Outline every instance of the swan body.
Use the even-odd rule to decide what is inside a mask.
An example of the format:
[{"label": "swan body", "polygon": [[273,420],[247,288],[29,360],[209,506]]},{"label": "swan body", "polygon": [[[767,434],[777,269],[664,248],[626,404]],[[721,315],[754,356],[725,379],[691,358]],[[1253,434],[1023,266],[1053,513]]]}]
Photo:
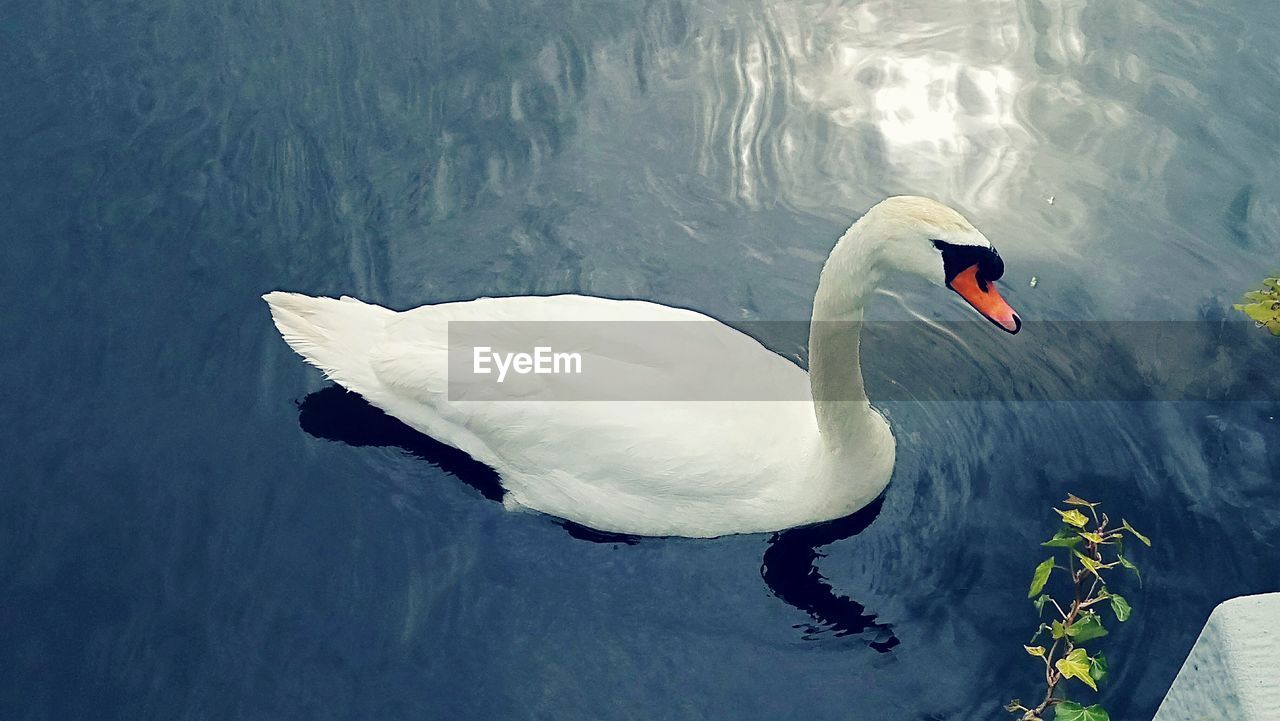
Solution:
[{"label": "swan body", "polygon": [[[277,291],[265,295],[277,328],[291,347],[336,382],[419,431],[463,451],[499,472],[508,508],[529,508],[603,531],[636,535],[705,537],[776,530],[846,516],[874,500],[888,484],[894,464],[895,441],[886,421],[866,400],[859,367],[857,326],[865,299],[888,271],[915,272],[950,286],[956,265],[998,277],[990,243],[956,212],[935,201],[909,197],[888,199],[869,211],[840,239],[823,269],[811,324],[809,373],[747,335],[694,311],[647,302],[572,295],[489,298],[424,306],[401,313],[351,298],[317,298]],[[496,347],[531,348],[546,343],[547,328],[555,327],[561,347],[570,346],[593,375],[524,376],[518,389],[495,395],[494,377],[460,373],[450,342],[450,326],[479,332]],[[566,400],[585,383],[621,384],[624,380],[663,390],[662,400],[610,400],[610,387],[590,389],[590,400]],[[1018,321],[1006,307],[983,308],[991,299],[974,291],[964,295],[979,311],[1012,333]],[[707,390],[745,384],[770,389],[769,400],[736,400]],[[636,330],[661,321],[664,343],[648,343]],[[997,298],[989,276],[983,284]]]}]

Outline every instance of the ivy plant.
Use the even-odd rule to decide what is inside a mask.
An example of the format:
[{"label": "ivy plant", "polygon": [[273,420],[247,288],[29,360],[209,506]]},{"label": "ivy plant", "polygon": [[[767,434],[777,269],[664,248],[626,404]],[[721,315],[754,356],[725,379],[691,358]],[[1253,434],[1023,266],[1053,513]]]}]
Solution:
[{"label": "ivy plant", "polygon": [[[1004,707],[1023,721],[1110,721],[1107,711],[1097,703],[1086,707],[1067,698],[1066,690],[1072,681],[1097,691],[1107,677],[1110,665],[1102,652],[1085,646],[1107,635],[1107,621],[1127,622],[1133,610],[1128,600],[1109,585],[1108,581],[1114,569],[1130,570],[1141,584],[1138,568],[1124,553],[1124,540],[1130,537],[1150,547],[1151,541],[1123,519],[1118,526],[1099,508],[1100,504],[1069,494],[1063,503],[1068,509],[1053,508],[1061,520],[1061,528],[1041,546],[1051,548],[1053,554],[1037,565],[1033,573],[1028,595],[1042,621],[1024,650],[1043,665],[1046,690],[1042,699],[1029,707],[1016,698]],[[1045,591],[1056,578],[1055,587],[1069,592],[1055,596]]]},{"label": "ivy plant", "polygon": [[1246,293],[1244,297],[1244,303],[1234,305],[1235,309],[1243,312],[1260,327],[1265,327],[1275,336],[1280,336],[1280,278],[1271,277],[1264,280],[1260,289]]}]

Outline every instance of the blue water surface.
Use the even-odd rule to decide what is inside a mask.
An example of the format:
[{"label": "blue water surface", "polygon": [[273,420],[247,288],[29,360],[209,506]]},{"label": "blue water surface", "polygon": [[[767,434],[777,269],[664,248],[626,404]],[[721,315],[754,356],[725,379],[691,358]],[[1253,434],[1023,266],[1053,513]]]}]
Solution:
[{"label": "blue water surface", "polygon": [[[1252,0],[972,0],[545,2],[535,0],[4,2],[0,25],[0,379],[0,718],[16,721],[98,719],[702,719],[917,720],[1002,718],[1009,697],[1033,698],[1040,672],[1021,647],[1037,624],[1025,587],[1055,525],[1049,506],[1069,492],[1103,501],[1157,541],[1134,553],[1145,582],[1124,581],[1135,617],[1102,640],[1113,674],[1101,698],[1116,719],[1150,719],[1212,606],[1229,596],[1280,590],[1280,381],[1260,379],[1258,402],[883,401],[899,441],[897,471],[876,516],[792,534],[624,542],[503,509],[485,472],[397,427],[331,387],[281,342],[258,295],[273,289],[357,296],[396,308],[487,295],[571,292],[650,299],[736,321],[807,319],[822,259],[846,225],[884,195],[928,194],[964,210],[1006,258],[1005,294],[1027,320],[1237,321],[1231,305],[1280,261],[1280,5]],[[873,318],[969,318],[957,299],[907,280],[876,297]],[[1073,345],[1032,327],[1013,339],[977,324],[953,341],[957,353],[996,358],[1009,343],[1037,344],[1070,366]],[[889,378],[908,363],[890,342],[865,344],[868,375]],[[1041,369],[1008,363],[1008,375],[1035,384]]]}]

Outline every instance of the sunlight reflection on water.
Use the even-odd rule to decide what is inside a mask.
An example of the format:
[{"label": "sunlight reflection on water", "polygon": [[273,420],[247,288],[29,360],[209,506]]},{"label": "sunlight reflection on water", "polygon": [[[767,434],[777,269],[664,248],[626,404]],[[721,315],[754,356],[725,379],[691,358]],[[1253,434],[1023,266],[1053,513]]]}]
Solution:
[{"label": "sunlight reflection on water", "polygon": [[[1126,167],[1140,169],[1143,176],[1157,175],[1173,150],[1169,135],[1152,137],[1134,126],[1134,114],[1125,106],[1085,86],[1068,71],[1083,64],[1089,49],[1079,26],[1083,2],[1028,6],[1011,0],[985,0],[956,7],[927,2],[875,2],[821,7],[775,3],[744,9],[707,27],[693,61],[712,82],[701,89],[698,171],[715,176],[722,164],[726,196],[749,208],[778,203],[838,221],[857,208],[856,199],[894,192],[922,192],[962,206],[989,222],[1011,206],[1056,200],[1052,220],[1044,216],[1037,235],[1049,244],[1079,242],[1087,203],[1052,177],[1053,165],[1063,159],[1047,141],[1077,157],[1083,153],[1109,164],[1093,170],[1093,184],[1115,171],[1112,154],[1118,148],[1128,148]],[[1131,77],[1141,69],[1132,55],[1124,67]],[[1089,177],[1088,170],[1074,167],[1071,178]],[[1105,129],[1107,143],[1101,148],[1097,136]],[[957,23],[957,17],[974,18],[977,22]]]}]

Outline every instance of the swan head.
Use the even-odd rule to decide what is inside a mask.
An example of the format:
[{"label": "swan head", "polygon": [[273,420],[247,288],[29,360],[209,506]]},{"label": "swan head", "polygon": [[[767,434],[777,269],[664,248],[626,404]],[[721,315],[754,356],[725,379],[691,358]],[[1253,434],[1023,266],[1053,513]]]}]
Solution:
[{"label": "swan head", "polygon": [[1003,275],[1004,264],[991,242],[957,211],[935,200],[913,196],[897,196],[885,200],[873,207],[859,222],[866,234],[880,239],[879,256],[885,265],[895,270],[921,276],[958,294],[981,315],[1008,333],[1017,333],[1022,325],[1019,316],[1000,295],[993,283]]}]

